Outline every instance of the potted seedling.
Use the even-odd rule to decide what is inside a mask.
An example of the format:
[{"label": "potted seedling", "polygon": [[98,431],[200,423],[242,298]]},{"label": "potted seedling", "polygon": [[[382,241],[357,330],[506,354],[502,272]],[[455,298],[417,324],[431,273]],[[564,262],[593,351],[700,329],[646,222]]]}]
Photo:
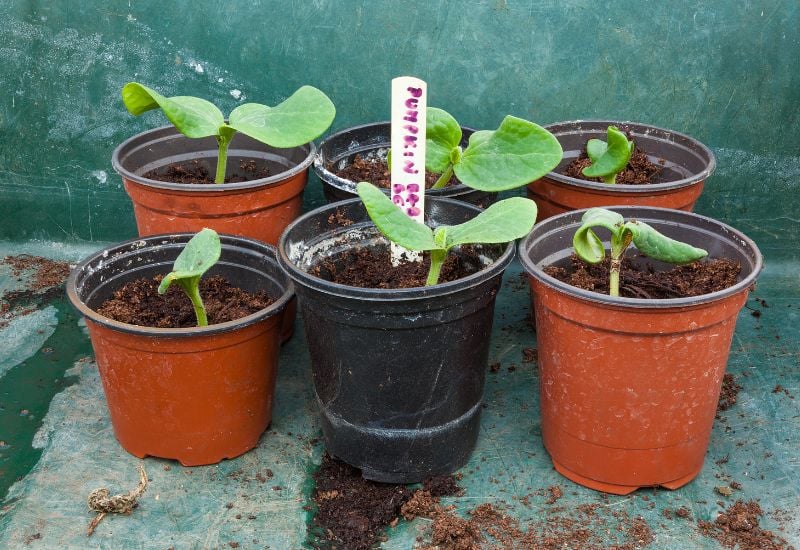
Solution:
[{"label": "potted seedling", "polygon": [[273,107],[254,103],[245,103],[235,108],[226,119],[220,109],[207,100],[190,96],[165,97],[140,83],[129,82],[122,89],[123,103],[130,113],[137,116],[159,108],[173,125],[144,132],[124,142],[113,153],[112,161],[115,169],[121,174],[126,190],[131,197],[140,237],[167,231],[197,231],[206,226],[221,232],[244,236],[275,244],[284,227],[300,214],[303,191],[307,180],[307,170],[315,154],[314,140],[329,127],[335,115],[335,107],[324,93],[312,86],[303,86],[283,102]]},{"label": "potted seedling", "polygon": [[146,237],[111,246],[82,261],[71,274],[66,287],[71,302],[85,317],[100,373],[115,434],[123,448],[137,457],[153,456],[176,459],[185,465],[211,464],[239,455],[254,447],[270,422],[282,318],[294,288],[276,263],[275,248],[260,241],[203,230],[196,234],[172,234]]},{"label": "potted seedling", "polygon": [[[466,463],[477,438],[495,299],[504,270],[513,258],[513,240],[528,233],[536,218],[536,204],[519,196],[499,202],[482,212],[475,205],[431,196],[425,202],[427,225],[413,221],[380,190],[368,183],[358,184],[360,198],[320,207],[290,224],[279,243],[280,262],[295,283],[306,330],[315,388],[328,453],[362,469],[364,477],[386,482],[418,482],[432,475],[449,473]],[[411,260],[393,268],[390,262],[389,239],[411,251],[427,251],[425,260],[415,269]],[[417,277],[409,286],[408,279],[392,276],[408,267]],[[381,281],[362,281],[361,277],[370,272],[380,273]],[[351,282],[352,269],[358,270],[359,279]]]},{"label": "potted seedling", "polygon": [[[541,177],[556,166],[561,158],[561,147],[551,134],[536,124],[513,116],[506,116],[497,129],[476,131],[463,127],[448,113],[442,109],[428,108],[426,115],[426,165],[429,196],[460,199],[484,207],[494,201],[498,192],[519,187]],[[350,128],[330,136],[321,143],[319,153],[314,162],[314,170],[323,182],[325,194],[329,201],[340,200],[356,196],[356,184],[370,177],[389,194],[389,172],[386,160],[390,147],[390,123],[384,122]]]},{"label": "potted seedling", "polygon": [[753,242],[738,231],[715,220],[684,211],[649,207],[615,207],[613,212],[597,208],[560,214],[539,223],[519,245],[520,259],[530,281],[538,336],[542,437],[556,469],[572,481],[603,491],[624,495],[642,486],[659,485],[673,489],[689,482],[702,470],[737,316],[762,266],[762,256]]},{"label": "potted seedling", "polygon": [[618,205],[634,205],[663,207],[691,211],[702,190],[705,181],[715,170],[715,159],[712,151],[698,141],[687,135],[645,124],[599,120],[556,123],[545,127],[557,138],[564,151],[563,159],[555,169],[528,185],[528,196],[539,204],[541,220],[570,210]]}]

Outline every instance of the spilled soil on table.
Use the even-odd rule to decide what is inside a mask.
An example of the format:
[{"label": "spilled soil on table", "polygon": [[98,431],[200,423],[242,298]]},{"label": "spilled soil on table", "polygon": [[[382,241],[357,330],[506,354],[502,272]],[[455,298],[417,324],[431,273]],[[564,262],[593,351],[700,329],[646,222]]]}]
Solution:
[{"label": "spilled soil on table", "polygon": [[23,288],[4,293],[0,299],[0,328],[6,326],[11,318],[36,310],[35,303],[49,302],[54,298],[63,294],[63,286],[70,272],[69,262],[57,261],[42,257],[23,254],[14,256],[6,256],[0,262],[10,267],[11,275],[23,284]]}]

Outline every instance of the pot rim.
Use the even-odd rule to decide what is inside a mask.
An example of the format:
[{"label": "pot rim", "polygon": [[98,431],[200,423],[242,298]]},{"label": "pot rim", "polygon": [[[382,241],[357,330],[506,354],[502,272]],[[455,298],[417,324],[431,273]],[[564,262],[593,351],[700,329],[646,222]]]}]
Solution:
[{"label": "pot rim", "polygon": [[[235,183],[213,184],[188,184],[164,182],[143,177],[127,169],[120,160],[121,153],[126,147],[130,147],[134,142],[149,134],[171,129],[175,130],[174,134],[149,142],[149,145],[177,135],[187,140],[192,139],[184,136],[172,125],[166,125],[141,132],[129,138],[116,147],[112,154],[112,166],[119,175],[138,184],[154,188],[195,193],[219,193],[251,189],[271,185],[292,177],[307,169],[312,163],[316,155],[316,147],[313,141],[307,143],[291,149],[308,147],[308,153],[303,160],[295,166],[276,174],[264,178]],[[282,148],[272,148],[278,151]]]},{"label": "pot rim", "polygon": [[[295,293],[291,279],[281,296],[271,305],[250,315],[231,321],[201,327],[167,328],[146,327],[120,322],[104,316],[89,308],[79,296],[77,289],[77,278],[87,265],[109,253],[112,248],[117,249],[135,243],[179,237],[192,237],[195,233],[190,232],[161,234],[135,238],[115,243],[96,252],[85,258],[71,271],[66,284],[67,296],[73,306],[88,320],[116,331],[145,337],[166,338],[177,338],[206,337],[242,329],[260,322],[281,312]],[[254,248],[262,248],[267,255],[272,251],[277,264],[277,254],[274,246],[252,239],[230,234],[220,233],[222,239],[246,242]],[[142,247],[140,251],[146,251],[151,245]]]},{"label": "pot rim", "polygon": [[[536,238],[537,226],[525,237],[518,244],[520,262],[525,272],[543,284],[575,298],[594,303],[624,309],[645,309],[660,310],[696,306],[716,302],[743,291],[752,286],[763,268],[763,257],[755,242],[738,230],[713,218],[690,212],[659,207],[641,206],[614,206],[609,208],[620,213],[627,218],[624,211],[637,210],[653,211],[655,218],[661,212],[677,213],[688,218],[694,218],[710,222],[727,231],[739,241],[740,248],[748,248],[753,252],[754,262],[753,269],[740,281],[725,289],[710,293],[692,297],[661,299],[652,299],[616,297],[575,287],[548,275],[534,262],[526,252]],[[555,227],[566,217],[584,213],[588,208],[563,213],[543,221],[539,227],[552,223]],[[637,218],[645,218],[640,214]]]},{"label": "pot rim", "polygon": [[[355,193],[355,187],[358,182],[340,177],[329,170],[324,166],[322,156],[322,150],[328,141],[338,138],[348,133],[358,130],[371,127],[384,125],[391,126],[391,121],[380,121],[376,122],[368,123],[348,127],[329,135],[320,142],[313,160],[312,168],[320,180],[324,183],[345,191]],[[426,189],[426,196],[457,195],[469,192],[481,191],[470,187],[462,183],[440,189]],[[470,127],[460,126],[463,134],[464,130],[475,132],[476,130]],[[389,189],[380,189],[388,194]],[[488,194],[492,191],[484,191]]]},{"label": "pot rim", "polygon": [[[452,294],[481,283],[503,272],[513,259],[516,249],[515,242],[509,242],[501,255],[489,265],[477,272],[459,279],[434,285],[400,289],[382,289],[355,287],[332,282],[316,277],[301,269],[290,259],[286,251],[286,246],[289,233],[297,226],[323,211],[330,210],[334,211],[343,206],[361,202],[360,197],[325,205],[306,213],[289,224],[282,234],[277,247],[279,264],[292,280],[325,294],[366,301],[387,302],[394,302],[424,299]],[[426,197],[426,203],[430,201],[466,207],[480,213],[483,209],[466,202],[443,197]],[[370,220],[353,225],[353,229],[370,226],[374,228],[374,223]]]},{"label": "pot rim", "polygon": [[[677,189],[694,185],[710,177],[716,169],[716,159],[712,150],[696,139],[684,133],[648,124],[631,121],[626,121],[599,119],[580,119],[549,124],[543,127],[552,133],[558,139],[559,135],[551,129],[557,126],[575,125],[587,123],[591,124],[612,125],[631,125],[650,130],[672,134],[689,142],[706,156],[708,162],[703,170],[689,177],[679,180],[667,182],[642,185],[621,185],[593,182],[571,177],[552,171],[544,177],[564,185],[626,195],[649,194]],[[561,134],[570,133],[580,134],[586,132],[576,129],[570,132],[566,130]]]}]

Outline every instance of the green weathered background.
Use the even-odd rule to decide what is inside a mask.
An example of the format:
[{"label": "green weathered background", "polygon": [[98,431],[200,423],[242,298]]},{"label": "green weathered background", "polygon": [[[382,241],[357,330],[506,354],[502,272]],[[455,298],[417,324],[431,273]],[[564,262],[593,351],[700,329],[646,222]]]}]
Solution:
[{"label": "green weathered background", "polygon": [[[388,83],[393,76],[412,73],[429,81],[431,104],[448,109],[466,126],[495,127],[507,112],[543,123],[582,118],[614,118],[646,122],[689,133],[713,148],[720,164],[696,210],[731,222],[755,238],[770,258],[799,261],[797,249],[785,243],[798,241],[797,205],[800,131],[800,8],[795,0],[649,2],[578,0],[493,0],[480,2],[371,0],[123,1],[11,0],[0,5],[0,135],[0,240],[109,241],[131,238],[136,230],[130,204],[109,161],[115,145],[137,132],[163,123],[156,112],[135,120],[125,112],[118,97],[121,85],[135,78],[168,94],[204,95],[229,111],[240,101],[279,102],[304,83],[315,85],[330,95],[339,110],[332,130],[388,117]],[[317,180],[312,180],[306,199],[307,208],[323,202]]]}]

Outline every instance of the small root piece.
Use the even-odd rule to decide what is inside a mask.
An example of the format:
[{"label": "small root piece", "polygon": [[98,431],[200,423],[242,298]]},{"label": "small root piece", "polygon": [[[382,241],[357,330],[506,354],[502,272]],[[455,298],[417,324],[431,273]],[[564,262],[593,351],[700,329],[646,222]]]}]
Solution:
[{"label": "small root piece", "polygon": [[138,505],[138,500],[146,490],[148,483],[147,475],[144,468],[143,464],[139,464],[140,481],[136,488],[126,493],[110,496],[108,488],[101,488],[93,490],[89,495],[87,500],[89,508],[99,514],[92,520],[87,530],[87,536],[91,536],[106,514],[111,513],[119,513],[130,514],[134,508]]}]

